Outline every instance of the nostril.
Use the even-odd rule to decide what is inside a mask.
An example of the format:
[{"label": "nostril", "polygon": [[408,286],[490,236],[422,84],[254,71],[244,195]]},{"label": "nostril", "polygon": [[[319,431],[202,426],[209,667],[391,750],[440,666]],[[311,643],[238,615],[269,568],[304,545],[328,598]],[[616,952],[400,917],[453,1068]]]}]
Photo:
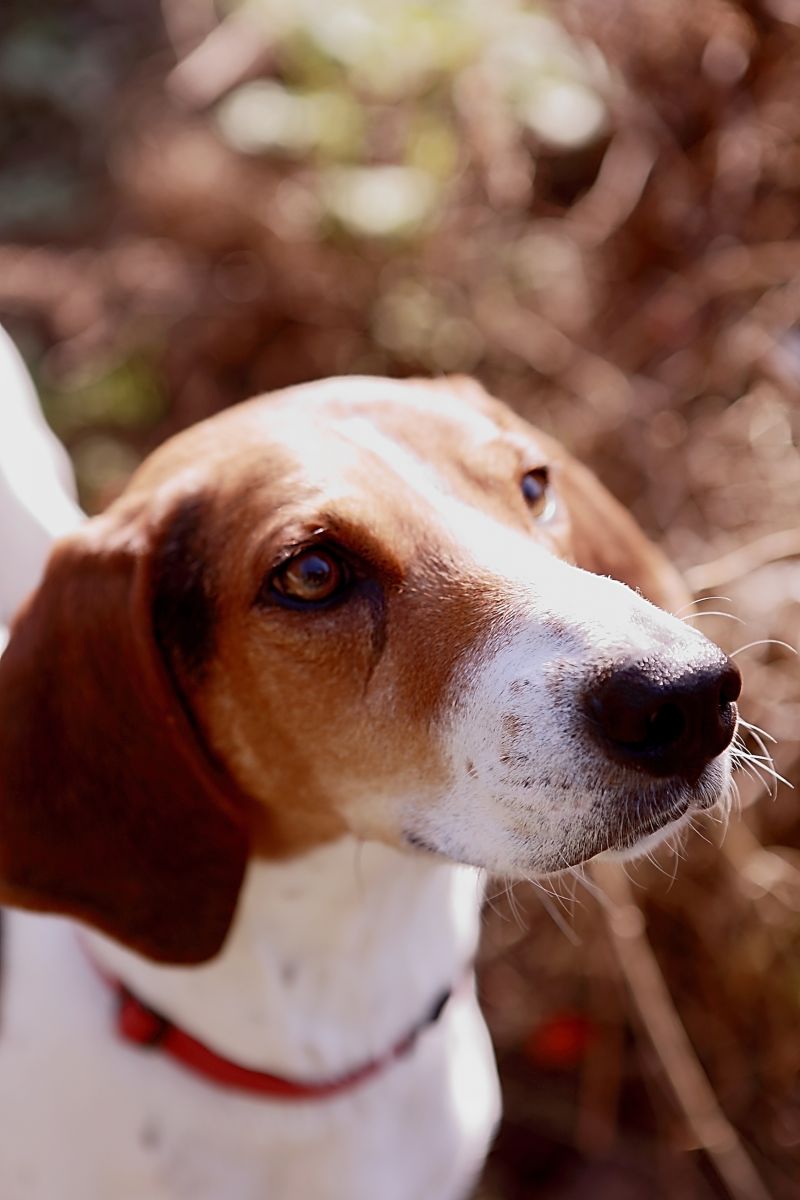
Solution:
[{"label": "nostril", "polygon": [[722,677],[720,685],[719,700],[721,708],[737,701],[741,693],[742,685],[742,677],[737,667],[729,660],[728,665]]},{"label": "nostril", "polygon": [[685,714],[677,704],[671,703],[664,703],[651,716],[648,723],[647,746],[654,748],[663,748],[679,741],[686,734],[687,723]]}]

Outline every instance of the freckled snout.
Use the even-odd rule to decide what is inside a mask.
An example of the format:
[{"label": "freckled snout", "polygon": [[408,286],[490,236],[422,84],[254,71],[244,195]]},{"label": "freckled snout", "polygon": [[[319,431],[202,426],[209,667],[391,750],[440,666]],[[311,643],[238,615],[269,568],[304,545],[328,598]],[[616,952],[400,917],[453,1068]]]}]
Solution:
[{"label": "freckled snout", "polygon": [[676,776],[695,782],[705,766],[729,746],[736,728],[736,702],[742,686],[739,670],[722,652],[711,646],[700,664],[669,665],[659,657],[629,662],[602,677],[585,692],[584,705],[590,730],[608,755],[620,763],[657,777]]}]

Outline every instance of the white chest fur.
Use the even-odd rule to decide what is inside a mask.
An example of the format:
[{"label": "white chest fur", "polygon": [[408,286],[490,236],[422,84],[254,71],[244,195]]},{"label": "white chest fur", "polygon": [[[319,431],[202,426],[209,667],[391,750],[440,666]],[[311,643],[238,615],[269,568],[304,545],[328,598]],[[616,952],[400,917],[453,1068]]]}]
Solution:
[{"label": "white chest fur", "polygon": [[[286,1105],[224,1091],[191,1075],[162,1057],[121,1043],[112,1030],[111,994],[89,965],[70,922],[16,913],[8,915],[8,949],[0,1047],[0,1194],[12,1200],[303,1200],[458,1200],[479,1168],[498,1114],[497,1084],[488,1038],[472,993],[455,997],[436,1026],[423,1033],[412,1053],[363,1086],[333,1101]],[[385,1050],[412,1027],[441,991],[454,982],[475,950],[481,889],[475,872],[345,840],[289,864],[251,867],[235,926],[222,955],[209,965],[193,969],[157,967],[103,939],[90,937],[92,954],[145,1000],[224,1055],[254,1067],[312,1080],[337,1075]]]}]

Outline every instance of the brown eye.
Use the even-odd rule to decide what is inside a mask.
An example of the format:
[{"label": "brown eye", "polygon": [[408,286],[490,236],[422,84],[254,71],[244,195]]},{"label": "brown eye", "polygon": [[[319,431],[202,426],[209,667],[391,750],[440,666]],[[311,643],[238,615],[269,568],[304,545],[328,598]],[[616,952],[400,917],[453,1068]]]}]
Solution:
[{"label": "brown eye", "polygon": [[539,468],[525,473],[521,481],[521,491],[534,518],[548,515],[551,509],[551,501],[548,491],[548,473],[546,468]]},{"label": "brown eye", "polygon": [[325,548],[314,547],[302,551],[284,563],[272,576],[271,587],[282,597],[303,604],[321,604],[334,598],[349,583],[349,573],[344,563]]}]

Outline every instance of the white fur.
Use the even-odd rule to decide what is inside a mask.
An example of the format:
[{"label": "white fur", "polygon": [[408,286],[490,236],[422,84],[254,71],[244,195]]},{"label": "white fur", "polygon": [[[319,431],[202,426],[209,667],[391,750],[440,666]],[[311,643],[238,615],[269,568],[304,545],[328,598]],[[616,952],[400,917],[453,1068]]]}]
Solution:
[{"label": "white fur", "polygon": [[[112,995],[79,946],[77,926],[60,919],[13,913],[9,920],[0,1063],[0,1194],[14,1200],[369,1200],[461,1200],[478,1173],[499,1113],[498,1085],[489,1040],[470,984],[451,1000],[437,1024],[423,1033],[411,1053],[348,1095],[321,1102],[285,1104],[224,1091],[199,1079],[161,1056],[120,1042],[113,1031]],[[448,984],[460,980],[477,943],[480,884],[475,871],[347,839],[280,868],[252,867],[231,937],[222,956],[203,968],[159,968],[98,937],[91,937],[91,953],[147,1000],[219,1051],[246,1063],[310,1079],[332,1077],[395,1044]]]}]

